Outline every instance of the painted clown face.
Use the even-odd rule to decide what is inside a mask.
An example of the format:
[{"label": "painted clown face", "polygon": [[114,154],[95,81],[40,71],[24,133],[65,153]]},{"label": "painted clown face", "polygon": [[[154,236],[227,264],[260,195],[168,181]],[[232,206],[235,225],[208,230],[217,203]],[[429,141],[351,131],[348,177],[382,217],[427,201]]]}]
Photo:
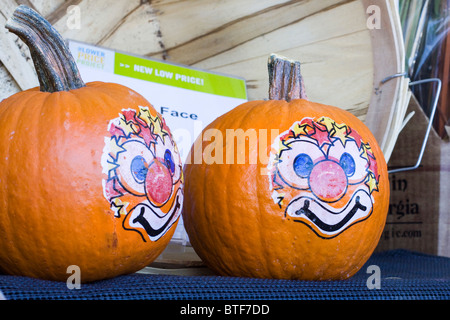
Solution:
[{"label": "painted clown face", "polygon": [[103,151],[102,162],[103,172],[108,178],[103,181],[104,196],[109,202],[117,218],[124,217],[123,226],[126,230],[138,232],[144,241],[150,240],[155,241],[162,237],[178,219],[181,212],[183,200],[183,194],[182,190],[183,182],[182,166],[179,153],[169,130],[163,118],[153,110],[154,114],[146,107],[140,107],[138,112],[132,109],[123,110],[119,117],[109,122],[108,130],[110,135],[105,138],[105,146]]},{"label": "painted clown face", "polygon": [[322,117],[318,119],[305,118],[293,124],[290,129],[278,136],[274,142],[268,166],[269,180],[274,202],[284,209],[285,217],[295,222],[303,223],[313,230],[320,238],[333,238],[356,223],[366,219],[372,214],[374,201],[372,193],[378,190],[379,178],[376,161],[369,144],[364,142],[360,135],[347,125],[338,123],[327,117]]}]

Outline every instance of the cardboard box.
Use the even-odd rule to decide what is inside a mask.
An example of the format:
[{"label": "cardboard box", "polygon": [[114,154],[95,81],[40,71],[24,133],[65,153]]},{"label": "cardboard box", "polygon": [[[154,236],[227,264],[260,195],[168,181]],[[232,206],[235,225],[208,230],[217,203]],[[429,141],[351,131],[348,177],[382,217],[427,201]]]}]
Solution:
[{"label": "cardboard box", "polygon": [[[389,174],[391,192],[389,210],[386,225],[376,251],[396,249],[405,249],[430,254],[450,257],[450,142],[440,138],[432,128],[427,143],[421,164],[418,169]],[[416,99],[412,96],[407,113],[414,110],[415,114],[400,134],[394,150],[388,164],[389,170],[400,167],[409,167],[415,165],[418,157],[429,121]]]}]

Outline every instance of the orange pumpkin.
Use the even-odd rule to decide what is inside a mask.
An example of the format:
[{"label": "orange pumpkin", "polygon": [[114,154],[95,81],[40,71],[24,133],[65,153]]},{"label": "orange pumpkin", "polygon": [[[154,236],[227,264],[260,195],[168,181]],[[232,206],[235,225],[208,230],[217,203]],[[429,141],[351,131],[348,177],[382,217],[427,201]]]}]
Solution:
[{"label": "orange pumpkin", "polygon": [[74,61],[60,36],[49,23],[28,7],[19,6],[7,26],[9,30],[19,35],[30,48],[39,78],[40,87],[20,92],[2,101],[0,105],[0,227],[0,271],[10,274],[65,281],[72,274],[68,266],[75,265],[79,267],[82,282],[98,280],[136,271],[148,265],[162,252],[170,240],[178,222],[183,202],[183,178],[180,158],[176,145],[164,120],[140,94],[122,85],[101,82],[83,83]]},{"label": "orange pumpkin", "polygon": [[222,275],[252,277],[317,280],[344,279],[353,276],[370,257],[378,242],[385,223],[389,198],[389,187],[386,163],[377,142],[367,127],[352,114],[336,107],[311,102],[306,99],[299,64],[272,55],[269,61],[270,81],[270,99],[266,101],[250,101],[239,106],[220,117],[207,126],[192,147],[185,169],[186,177],[183,220],[191,243],[196,252],[209,268]]}]

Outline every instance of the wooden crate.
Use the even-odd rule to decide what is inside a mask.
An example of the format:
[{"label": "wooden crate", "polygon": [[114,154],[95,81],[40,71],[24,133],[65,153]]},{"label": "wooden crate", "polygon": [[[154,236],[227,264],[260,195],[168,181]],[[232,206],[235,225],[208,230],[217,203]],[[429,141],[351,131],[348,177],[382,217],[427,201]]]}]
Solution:
[{"label": "wooden crate", "polygon": [[[404,56],[399,24],[392,0],[245,0],[63,0],[2,0],[0,7],[0,26],[4,25],[18,4],[26,4],[40,13],[66,38],[80,41],[134,54],[238,76],[246,79],[249,100],[266,99],[268,95],[267,59],[272,52],[300,61],[309,99],[316,102],[338,106],[353,113],[367,124],[379,142],[388,161],[398,133],[398,122],[403,120],[404,114],[398,109],[408,101],[402,101],[407,84],[402,77],[395,77],[382,84],[383,79],[404,71]],[[14,93],[39,85],[28,50],[17,37],[0,28],[0,101]],[[192,248],[176,248],[165,254],[162,260],[186,265],[195,266],[198,260]],[[380,9],[379,28],[371,28],[369,22],[374,18],[370,9],[373,2]]]},{"label": "wooden crate", "polygon": [[[272,53],[277,53],[302,62],[302,69],[309,98],[314,101],[338,106],[353,113],[367,124],[381,144],[384,144],[391,124],[393,110],[400,79],[394,79],[377,92],[380,80],[401,71],[402,65],[394,29],[387,11],[390,1],[379,0],[377,4],[383,9],[381,29],[368,29],[368,8],[372,2],[365,0],[323,0],[319,1],[293,0],[229,0],[225,1],[197,0],[157,0],[153,1],[131,0],[3,0],[0,9],[0,26],[4,24],[18,4],[26,4],[42,14],[65,38],[77,40],[135,54],[239,76],[246,79],[249,99],[266,99],[268,90],[267,58]],[[0,27],[0,100],[18,91],[37,85],[37,81],[28,50],[15,36]]]}]

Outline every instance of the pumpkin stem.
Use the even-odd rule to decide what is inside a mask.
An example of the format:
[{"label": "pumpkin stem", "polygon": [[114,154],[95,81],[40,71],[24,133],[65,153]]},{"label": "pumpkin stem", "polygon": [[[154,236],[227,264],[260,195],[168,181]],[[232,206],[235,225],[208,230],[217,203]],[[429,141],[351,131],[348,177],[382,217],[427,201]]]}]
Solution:
[{"label": "pumpkin stem", "polygon": [[303,78],[300,71],[300,62],[291,60],[275,54],[271,54],[268,60],[269,82],[269,100],[285,100],[289,102],[294,99],[307,99]]},{"label": "pumpkin stem", "polygon": [[29,47],[30,51],[38,77],[41,91],[46,92],[68,91],[74,89],[80,88],[85,86],[75,62],[69,50],[60,34],[39,14],[25,5],[20,5],[14,12],[12,16],[7,22],[5,26],[9,31],[15,34]]}]

